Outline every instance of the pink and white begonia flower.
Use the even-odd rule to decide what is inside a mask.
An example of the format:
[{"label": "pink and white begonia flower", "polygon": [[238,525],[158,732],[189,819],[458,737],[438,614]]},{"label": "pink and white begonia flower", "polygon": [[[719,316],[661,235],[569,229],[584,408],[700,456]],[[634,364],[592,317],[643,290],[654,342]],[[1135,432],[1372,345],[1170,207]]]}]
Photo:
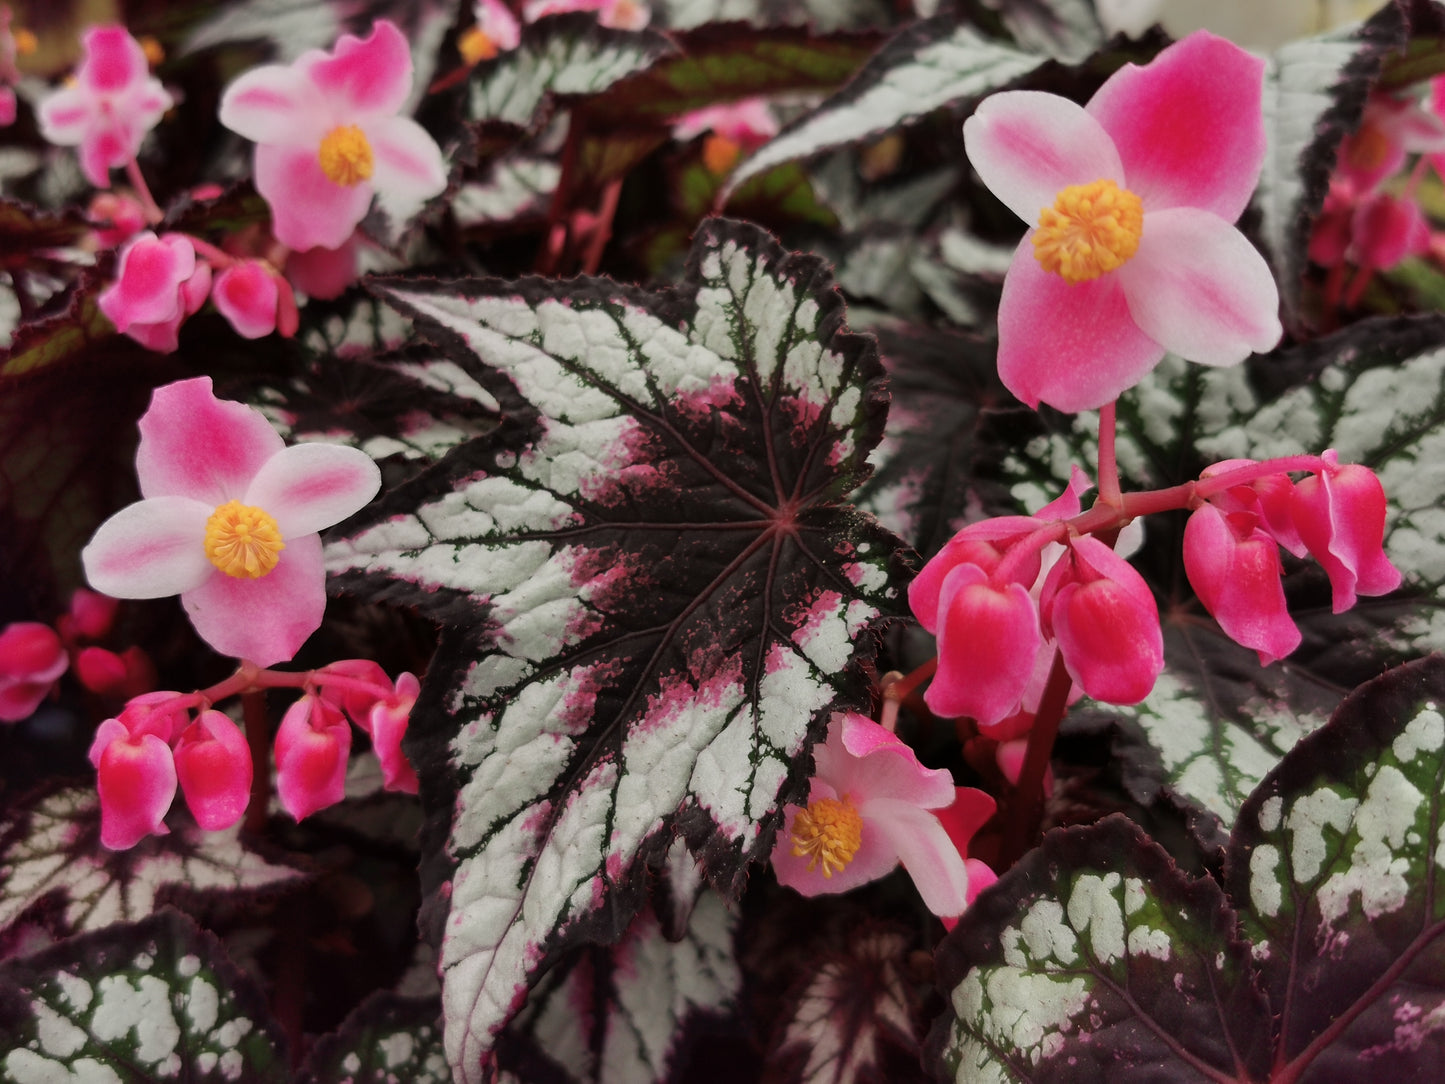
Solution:
[{"label": "pink and white begonia flower", "polygon": [[321,442],[288,446],[257,410],[213,396],[210,377],[197,377],[157,388],[140,426],[137,472],[143,498],[104,522],[81,554],[87,577],[93,588],[119,598],[156,598],[177,594],[197,631],[215,650],[265,667],[289,659],[320,624],[326,607],[320,531],[363,508],[380,487],[380,471],[370,457],[356,449]]},{"label": "pink and white begonia flower", "polygon": [[573,12],[596,12],[600,25],[621,30],[640,30],[647,26],[651,17],[650,5],[642,0],[530,0],[523,8],[523,20],[529,23],[548,16]]},{"label": "pink and white begonia flower", "polygon": [[1246,207],[1260,173],[1266,146],[1261,107],[1264,61],[1202,30],[1169,47],[1145,67],[1127,64],[1110,77],[1085,106],[1043,92],[1017,91],[989,95],[963,126],[968,158],[987,186],[1030,226],[1009,267],[1000,304],[998,366],[1003,383],[1022,401],[1072,412],[1102,406],[1139,381],[1168,351],[1205,365],[1228,366],[1274,346],[1282,335],[1275,282],[1262,256],[1232,224]]},{"label": "pink and white begonia flower", "polygon": [[271,207],[274,237],[291,249],[338,248],[345,243],[377,197],[386,213],[399,222],[410,218],[425,201],[445,190],[448,172],[436,142],[414,120],[398,115],[412,90],[413,64],[407,40],[393,23],[379,19],[366,39],[343,35],[331,53],[310,49],[289,65],[265,65],[240,75],[225,91],[219,112],[222,124],[256,143],[254,171],[257,188]]},{"label": "pink and white begonia flower", "polygon": [[203,305],[211,286],[211,269],[209,264],[199,259],[190,240],[182,234],[171,233],[158,237],[151,231],[144,231],[133,238],[121,251],[116,281],[100,294],[98,303],[101,310],[117,329],[152,350],[163,353],[174,352],[178,346],[178,333],[181,323]]},{"label": "pink and white begonia flower", "polygon": [[16,121],[18,101],[13,86],[19,82],[20,76],[15,60],[19,51],[15,36],[11,29],[12,13],[8,5],[0,3],[0,127],[7,127]]},{"label": "pink and white begonia flower", "polygon": [[1398,171],[1409,153],[1437,153],[1445,150],[1445,119],[1412,97],[1398,97],[1390,93],[1376,91],[1368,99],[1359,126],[1342,141],[1338,154],[1338,174],[1348,180],[1356,192],[1363,194],[1371,192],[1382,182]]},{"label": "pink and white begonia flower", "polygon": [[1183,558],[1186,575],[1203,605],[1230,638],[1258,653],[1262,666],[1287,656],[1298,647],[1303,636],[1287,611],[1281,579],[1282,571],[1276,539],[1262,526],[1259,516],[1245,511],[1227,513],[1208,501],[1190,514],[1183,537]]},{"label": "pink and white begonia flower", "polygon": [[[843,892],[888,875],[902,862],[930,910],[938,916],[956,916],[963,912],[971,898],[970,871],[963,855],[940,820],[941,812],[963,800],[966,810],[961,817],[975,829],[992,813],[993,800],[983,792],[955,786],[948,770],[923,768],[911,748],[879,724],[856,712],[839,712],[830,721],[826,741],[815,748],[815,771],[806,808],[788,804],[784,829],[770,858],[779,882],[809,896]],[[987,816],[975,816],[987,806]]]},{"label": "pink and white begonia flower", "polygon": [[1304,545],[1329,576],[1333,594],[1333,611],[1338,614],[1353,607],[1358,595],[1378,596],[1398,588],[1403,578],[1382,550],[1388,501],[1379,479],[1369,468],[1356,464],[1339,465],[1335,450],[1328,450],[1321,454],[1326,468],[1294,485],[1292,500],[1293,519]]},{"label": "pink and white begonia flower", "polygon": [[177,773],[170,742],[180,715],[164,707],[159,698],[175,701],[176,693],[162,693],[140,698],[140,704],[128,705],[118,718],[103,720],[90,747],[89,758],[98,771],[97,785],[101,811],[101,844],[111,850],[127,850],[146,836],[168,834],[164,821],[177,789]]},{"label": "pink and white begonia flower", "polygon": [[82,37],[84,56],[73,83],[52,93],[39,104],[37,114],[43,138],[60,146],[78,146],[82,170],[88,180],[98,188],[110,187],[109,171],[133,161],[146,134],[174,102],[150,71],[144,48],[121,25],[91,27]]},{"label": "pink and white begonia flower", "polygon": [[0,633],[0,722],[19,722],[31,716],[48,695],[69,666],[69,658],[59,635],[46,624],[35,622],[17,622],[7,625]]},{"label": "pink and white begonia flower", "polygon": [[344,799],[346,770],[351,742],[350,727],[338,708],[324,698],[303,694],[286,712],[275,736],[274,751],[277,770],[277,792],[283,806],[297,821]]},{"label": "pink and white begonia flower", "polygon": [[198,825],[206,831],[227,829],[241,819],[249,802],[253,773],[252,759],[246,738],[235,722],[218,710],[205,710],[182,731],[174,747],[175,768],[183,795]]},{"label": "pink and white begonia flower", "polygon": [[495,57],[501,52],[515,49],[520,42],[521,30],[519,22],[503,0],[477,0],[473,7],[474,25],[462,34],[458,42],[458,48],[467,64],[472,65]]},{"label": "pink and white begonia flower", "polygon": [[264,261],[241,259],[219,272],[215,277],[211,297],[217,308],[240,336],[250,339],[261,338],[275,331],[288,338],[294,335],[299,324],[299,315],[290,284]]}]

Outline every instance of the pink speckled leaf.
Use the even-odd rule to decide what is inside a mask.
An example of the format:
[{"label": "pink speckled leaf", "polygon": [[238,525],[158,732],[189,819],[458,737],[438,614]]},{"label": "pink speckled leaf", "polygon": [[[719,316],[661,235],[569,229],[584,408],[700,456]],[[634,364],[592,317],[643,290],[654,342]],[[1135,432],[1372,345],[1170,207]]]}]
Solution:
[{"label": "pink speckled leaf", "polygon": [[789,254],[757,228],[717,220],[701,230],[682,286],[650,294],[602,280],[543,282],[384,280],[375,289],[466,371],[507,373],[528,407],[386,499],[329,552],[340,586],[403,602],[449,624],[407,737],[431,817],[422,869],[429,924],[440,945],[449,1058],[462,1080],[477,1080],[497,1035],[548,961],[569,945],[617,937],[639,904],[647,865],[658,863],[675,834],[685,838],[713,886],[736,897],[751,863],[768,855],[783,805],[805,792],[808,752],[834,710],[868,706],[867,684],[859,669],[874,621],[901,608],[897,539],[841,499],[862,480],[884,416],[882,376],[873,342],[842,332],[843,308],[820,259]]}]

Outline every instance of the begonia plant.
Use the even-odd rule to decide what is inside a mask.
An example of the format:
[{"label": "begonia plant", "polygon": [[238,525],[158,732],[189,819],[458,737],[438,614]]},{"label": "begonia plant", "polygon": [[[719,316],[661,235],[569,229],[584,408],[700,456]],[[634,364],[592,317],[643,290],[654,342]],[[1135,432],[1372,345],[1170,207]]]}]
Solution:
[{"label": "begonia plant", "polygon": [[1232,23],[1171,38],[1140,5],[1064,0],[974,4],[579,0],[53,5],[7,0],[0,21],[0,978],[0,1081],[769,1082],[1195,1080],[1256,1084],[1435,1078],[1443,1047],[1439,825],[1445,822],[1445,241],[1445,7],[1394,0],[1363,21],[1262,51]]}]

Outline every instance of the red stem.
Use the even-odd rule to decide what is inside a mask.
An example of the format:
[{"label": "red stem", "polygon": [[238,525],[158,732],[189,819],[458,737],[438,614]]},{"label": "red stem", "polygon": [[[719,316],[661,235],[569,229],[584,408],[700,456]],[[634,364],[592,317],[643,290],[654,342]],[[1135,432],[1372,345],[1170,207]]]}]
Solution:
[{"label": "red stem", "polygon": [[1098,488],[1100,501],[1108,505],[1118,507],[1122,498],[1116,458],[1116,401],[1111,401],[1100,408],[1098,444]]},{"label": "red stem", "polygon": [[156,202],[140,170],[137,160],[133,158],[127,162],[125,167],[128,178],[135,189],[145,214],[148,224],[153,226],[161,223],[164,218],[164,214]]},{"label": "red stem", "polygon": [[622,177],[609,182],[604,191],[596,224],[589,240],[582,268],[582,274],[591,275],[597,272],[605,247],[611,236],[613,220],[616,212],[622,184]]},{"label": "red stem", "polygon": [[264,690],[252,687],[241,693],[246,736],[252,759],[253,776],[250,799],[245,815],[244,831],[253,835],[263,834],[268,817],[271,788],[270,730]]},{"label": "red stem", "polygon": [[1005,828],[999,863],[999,872],[1012,867],[1038,838],[1044,803],[1044,781],[1061,721],[1066,711],[1071,681],[1060,652],[1056,651],[1046,686],[1030,731],[1023,764]]}]

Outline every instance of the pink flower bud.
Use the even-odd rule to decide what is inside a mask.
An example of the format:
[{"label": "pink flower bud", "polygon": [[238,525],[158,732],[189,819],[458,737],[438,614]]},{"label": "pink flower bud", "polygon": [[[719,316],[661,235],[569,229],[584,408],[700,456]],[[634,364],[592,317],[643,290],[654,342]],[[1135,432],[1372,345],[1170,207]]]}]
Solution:
[{"label": "pink flower bud", "polygon": [[277,790],[284,808],[298,821],[341,800],[344,796],[345,775],[351,742],[351,732],[340,711],[325,699],[307,695],[298,699],[286,712],[275,736],[274,748],[277,771]]},{"label": "pink flower bud", "polygon": [[1355,464],[1340,466],[1332,449],[1322,453],[1325,469],[1295,485],[1292,509],[1303,543],[1328,574],[1333,589],[1333,611],[1338,614],[1353,607],[1357,595],[1385,595],[1400,585],[1402,577],[1382,550],[1387,504],[1385,493],[1377,476],[1368,468]]},{"label": "pink flower bud", "polygon": [[1264,666],[1291,653],[1301,642],[1301,633],[1288,614],[1281,582],[1281,568],[1277,545],[1251,512],[1225,513],[1207,502],[1191,514],[1184,531],[1183,556],[1187,577],[1203,604],[1228,636],[1244,646],[1256,649]]},{"label": "pink flower bud", "polygon": [[50,692],[70,663],[58,634],[47,625],[35,622],[19,622],[8,625],[0,633],[0,722],[17,722],[30,717]]},{"label": "pink flower bud", "polygon": [[333,299],[341,295],[359,276],[359,242],[355,233],[338,248],[314,247],[305,251],[293,252],[288,256],[285,268],[286,274],[295,288],[311,298],[325,300]]},{"label": "pink flower bud", "polygon": [[100,295],[99,306],[120,332],[128,335],[151,350],[167,354],[178,348],[178,326],[204,303],[211,284],[210,265],[197,259],[195,249],[185,236],[173,233],[158,237],[149,230],[134,237],[121,251],[116,282]]},{"label": "pink flower bud", "polygon": [[[1248,483],[1234,486],[1209,498],[1210,502],[1225,513],[1244,512],[1253,514],[1258,520],[1257,525],[1267,533],[1282,547],[1300,558],[1307,553],[1294,522],[1293,501],[1294,486],[1287,473],[1280,472],[1259,477]],[[1238,468],[1256,465],[1256,461],[1245,459],[1232,459],[1213,464],[1201,473],[1201,479],[1216,477]]]},{"label": "pink flower bud", "polygon": [[110,248],[121,244],[145,228],[146,224],[145,210],[140,202],[132,196],[111,192],[101,192],[92,198],[86,215],[95,225],[95,238],[102,247]]},{"label": "pink flower bud", "polygon": [[943,717],[971,716],[984,725],[995,723],[1017,712],[1035,667],[1035,658],[1042,645],[1035,602],[1021,583],[996,584],[975,564],[959,565],[949,572],[938,595],[938,671],[924,695],[930,710]]},{"label": "pink flower bud", "polygon": [[[969,525],[953,536],[935,556],[928,561],[909,587],[909,605],[922,626],[929,632],[936,632],[940,609],[939,598],[944,581],[954,569],[964,564],[973,565],[991,577],[1007,552],[1017,543],[1045,525],[1044,520],[1023,516],[994,517]],[[1035,551],[1017,563],[1015,573],[1008,578],[1027,587],[1033,583],[1041,568],[1039,553]]]},{"label": "pink flower bud", "polygon": [[1396,266],[1408,257],[1425,254],[1430,249],[1430,228],[1418,203],[1412,198],[1395,196],[1385,192],[1376,192],[1367,197],[1355,208],[1351,221],[1350,258],[1362,268],[1387,270]]},{"label": "pink flower bud", "polygon": [[[372,707],[392,691],[393,685],[381,666],[371,659],[348,659],[332,662],[317,672],[316,681],[321,688],[320,696],[329,703],[343,710],[354,724],[365,731]],[[346,684],[327,682],[330,674],[350,679]],[[370,684],[371,689],[357,688],[352,681]]]},{"label": "pink flower bud", "polygon": [[[285,338],[295,333],[296,324],[288,317],[295,314],[295,305],[289,284],[267,265],[258,260],[240,260],[223,270],[215,278],[211,297],[218,309],[240,336],[250,339],[261,338],[279,329]],[[289,318],[282,322],[283,313]]]},{"label": "pink flower bud", "polygon": [[1140,702],[1152,689],[1163,665],[1163,646],[1157,606],[1147,585],[1132,567],[1099,540],[1087,536],[1070,540],[1070,553],[1052,569],[1041,594],[1040,612],[1046,633],[1051,629],[1070,675],[1092,698],[1111,703],[1128,704]]},{"label": "pink flower bud", "polygon": [[163,819],[173,800],[177,784],[176,769],[171,749],[165,740],[144,726],[152,720],[148,715],[139,728],[127,727],[124,712],[120,718],[105,720],[98,729],[89,754],[98,772],[97,785],[101,811],[101,843],[110,850],[127,850],[149,834],[162,835],[169,833]]},{"label": "pink flower bud", "polygon": [[200,828],[212,831],[228,828],[239,820],[248,805],[253,773],[252,759],[246,739],[235,723],[220,711],[206,710],[179,736],[174,753],[176,770],[184,797]]},{"label": "pink flower bud", "polygon": [[384,789],[414,794],[418,792],[419,783],[414,769],[401,749],[401,742],[407,730],[410,713],[420,692],[419,680],[409,673],[402,673],[397,680],[394,692],[389,696],[378,700],[372,707],[362,728],[368,732],[383,770]]},{"label": "pink flower bud", "polygon": [[85,588],[77,588],[72,594],[68,613],[65,617],[66,625],[61,634],[94,641],[102,639],[108,635],[113,625],[119,605],[119,600]]}]

